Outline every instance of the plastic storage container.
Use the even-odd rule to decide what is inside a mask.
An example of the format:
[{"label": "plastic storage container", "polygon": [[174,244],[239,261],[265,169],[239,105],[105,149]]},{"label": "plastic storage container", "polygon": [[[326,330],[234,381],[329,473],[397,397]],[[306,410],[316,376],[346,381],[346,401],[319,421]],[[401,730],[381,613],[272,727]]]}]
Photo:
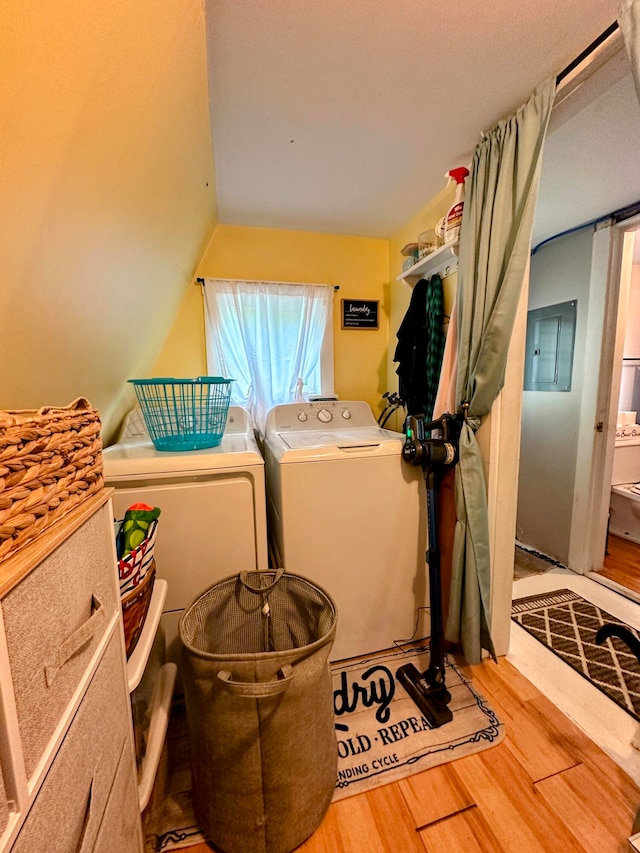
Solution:
[{"label": "plastic storage container", "polygon": [[221,442],[226,424],[231,392],[231,379],[204,376],[192,379],[160,378],[128,380],[134,385],[142,413],[151,439],[156,449],[162,451],[186,451],[218,446]]},{"label": "plastic storage container", "polygon": [[434,229],[422,231],[418,238],[418,250],[419,258],[421,259],[432,253],[442,245],[442,241],[438,238]]}]

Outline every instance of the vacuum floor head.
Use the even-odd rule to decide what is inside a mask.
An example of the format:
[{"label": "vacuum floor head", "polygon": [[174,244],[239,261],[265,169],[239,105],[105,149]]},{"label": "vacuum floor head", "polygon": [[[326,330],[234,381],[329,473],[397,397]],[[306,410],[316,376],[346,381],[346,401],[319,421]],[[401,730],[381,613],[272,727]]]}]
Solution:
[{"label": "vacuum floor head", "polygon": [[396,678],[424,716],[431,728],[437,728],[449,722],[454,718],[452,712],[448,707],[451,697],[444,684],[440,685],[430,685],[424,674],[419,672],[414,664],[407,664],[397,669]]}]

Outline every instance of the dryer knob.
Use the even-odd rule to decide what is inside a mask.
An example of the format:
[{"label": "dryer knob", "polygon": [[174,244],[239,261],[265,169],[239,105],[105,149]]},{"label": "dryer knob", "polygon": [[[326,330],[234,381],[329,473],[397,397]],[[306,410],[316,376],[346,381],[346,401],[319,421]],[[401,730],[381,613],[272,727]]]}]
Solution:
[{"label": "dryer knob", "polygon": [[300,412],[297,416],[299,421],[303,422],[307,421],[307,414],[304,412]]},{"label": "dryer knob", "polygon": [[332,416],[331,412],[326,409],[320,409],[317,414],[318,420],[324,423],[328,423],[332,420]]},{"label": "dryer knob", "polygon": [[342,418],[347,419],[347,420],[351,418],[351,412],[347,409],[346,409],[342,411]]}]

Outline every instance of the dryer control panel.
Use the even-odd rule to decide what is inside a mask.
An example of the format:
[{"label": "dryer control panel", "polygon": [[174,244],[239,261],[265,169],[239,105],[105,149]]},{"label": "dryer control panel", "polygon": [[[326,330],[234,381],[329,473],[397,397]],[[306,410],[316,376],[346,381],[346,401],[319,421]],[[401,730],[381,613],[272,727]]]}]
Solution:
[{"label": "dryer control panel", "polygon": [[324,401],[293,403],[276,406],[269,413],[267,421],[267,429],[276,432],[281,432],[312,430],[342,430],[349,428],[376,427],[377,423],[369,405],[363,401]]}]

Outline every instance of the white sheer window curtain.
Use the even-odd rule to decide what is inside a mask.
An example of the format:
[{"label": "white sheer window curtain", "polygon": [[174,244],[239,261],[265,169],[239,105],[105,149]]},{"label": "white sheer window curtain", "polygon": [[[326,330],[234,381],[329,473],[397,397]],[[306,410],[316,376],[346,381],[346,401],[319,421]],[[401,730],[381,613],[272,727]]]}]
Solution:
[{"label": "white sheer window curtain", "polygon": [[332,319],[333,287],[325,285],[295,284],[269,282],[205,279],[204,285],[207,368],[210,375],[218,375],[233,379],[231,403],[248,409],[258,430],[263,433],[267,411],[275,405],[295,401],[302,391],[304,395],[333,394],[333,358]]}]

